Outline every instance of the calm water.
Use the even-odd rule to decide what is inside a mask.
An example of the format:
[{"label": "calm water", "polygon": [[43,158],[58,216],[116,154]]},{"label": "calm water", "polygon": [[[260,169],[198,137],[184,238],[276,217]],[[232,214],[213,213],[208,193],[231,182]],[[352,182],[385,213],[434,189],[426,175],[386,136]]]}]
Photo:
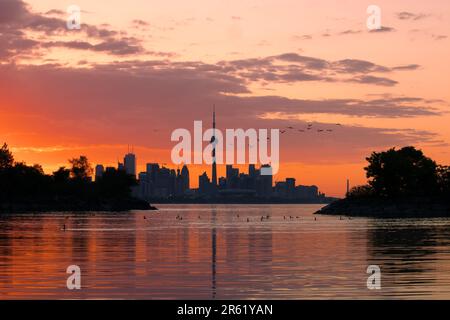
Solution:
[{"label": "calm water", "polygon": [[[314,205],[159,205],[161,211],[151,212],[138,211],[125,213],[76,213],[6,215],[0,216],[0,299],[32,298],[69,299],[75,298],[152,299],[170,298],[221,299],[285,298],[292,299],[329,298],[369,298],[374,299],[407,298],[450,298],[450,219],[409,220],[355,218],[351,220],[337,217],[318,216],[316,221],[311,213],[321,207]],[[367,290],[367,265],[380,265],[382,273],[382,290]],[[66,267],[77,264],[81,269],[81,290],[71,291],[66,288]],[[271,216],[262,222],[260,216]]]}]

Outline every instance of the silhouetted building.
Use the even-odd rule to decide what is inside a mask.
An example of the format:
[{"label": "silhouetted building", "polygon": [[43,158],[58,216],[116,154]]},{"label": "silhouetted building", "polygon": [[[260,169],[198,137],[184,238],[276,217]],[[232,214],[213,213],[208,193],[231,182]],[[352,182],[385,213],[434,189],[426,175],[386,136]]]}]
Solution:
[{"label": "silhouetted building", "polygon": [[138,189],[136,197],[145,200],[151,198],[151,183],[148,178],[148,174],[145,172],[140,172],[138,175]]},{"label": "silhouetted building", "polygon": [[249,164],[249,176],[252,178],[256,178],[258,174],[256,168],[255,169],[255,164]]},{"label": "silhouetted building", "polygon": [[[273,189],[273,176],[271,175],[262,175],[260,174],[261,170],[262,169],[259,169],[257,175],[258,173],[257,179],[256,188],[258,196],[265,198],[269,198],[272,197]],[[266,164],[267,165],[263,165],[260,167],[270,171],[271,173],[271,166]]]},{"label": "silhouetted building", "polygon": [[284,181],[280,181],[282,182],[276,182],[274,188],[274,193],[275,197],[280,198],[287,198],[287,183]]},{"label": "silhouetted building", "polygon": [[105,172],[113,172],[117,170],[115,167],[106,167],[105,170]]},{"label": "silhouetted building", "polygon": [[297,181],[293,178],[287,178],[286,181],[286,196],[291,199],[296,197],[296,187],[295,182]]},{"label": "silhouetted building", "polygon": [[190,180],[188,167],[185,165],[184,165],[181,171],[181,175],[183,182],[183,190],[186,191],[190,189]]},{"label": "silhouetted building", "polygon": [[219,179],[218,186],[219,190],[225,190],[227,186],[227,184],[226,186],[227,181],[225,177],[220,177]]},{"label": "silhouetted building", "polygon": [[103,174],[105,170],[104,171],[104,166],[100,164],[98,164],[97,166],[96,164],[95,171],[95,179],[96,181],[103,176]]},{"label": "silhouetted building", "polygon": [[239,188],[239,180],[238,182],[239,174],[239,169],[237,168],[233,168],[232,165],[227,165],[226,168],[226,183],[227,189],[235,189]]},{"label": "silhouetted building", "polygon": [[125,155],[124,160],[124,168],[127,174],[131,175],[134,177],[136,177],[136,158],[135,154],[131,153],[129,153]]},{"label": "silhouetted building", "polygon": [[206,172],[203,173],[203,174],[199,176],[199,187],[198,191],[200,195],[209,195],[211,191],[211,183],[209,178]]},{"label": "silhouetted building", "polygon": [[180,172],[180,169],[177,169],[176,181],[175,186],[175,195],[178,196],[184,196],[189,189],[189,173],[188,169],[186,165],[185,164]]},{"label": "silhouetted building", "polygon": [[132,192],[138,197],[146,200],[187,197],[191,198],[197,196],[205,198],[212,197],[218,197],[232,199],[238,201],[246,201],[250,199],[268,199],[311,202],[318,201],[325,199],[325,195],[321,194],[317,186],[296,186],[296,179],[287,177],[285,181],[279,181],[273,186],[273,175],[261,175],[262,169],[266,172],[271,172],[271,165],[263,165],[258,169],[253,165],[249,165],[248,174],[244,173],[239,173],[239,168],[233,168],[231,164],[226,166],[226,177],[220,177],[216,186],[211,181],[206,172],[198,177],[199,186],[196,192],[190,189],[190,180],[188,167],[185,164],[182,169],[175,170],[159,166],[157,163],[148,163],[146,172],[142,172],[138,174],[139,183],[137,188]]},{"label": "silhouetted building", "polygon": [[157,176],[160,166],[159,168],[159,164],[155,163],[147,163],[146,166],[146,172],[148,176],[151,181],[156,181]]},{"label": "silhouetted building", "polygon": [[178,197],[183,196],[189,193],[189,171],[186,165],[182,167],[184,168],[175,170],[159,166],[157,163],[148,163],[146,166],[146,172],[141,172],[139,175],[139,197],[143,199],[152,199],[159,198]]},{"label": "silhouetted building", "polygon": [[315,199],[319,197],[320,196],[318,187],[313,185],[314,186],[303,186],[301,185],[296,187],[296,198],[299,199],[306,200]]}]

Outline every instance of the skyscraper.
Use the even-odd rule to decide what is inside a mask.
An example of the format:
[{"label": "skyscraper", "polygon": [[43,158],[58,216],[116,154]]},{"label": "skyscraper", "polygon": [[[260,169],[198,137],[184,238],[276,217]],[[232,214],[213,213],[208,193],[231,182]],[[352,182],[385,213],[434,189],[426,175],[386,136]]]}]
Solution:
[{"label": "skyscraper", "polygon": [[215,106],[213,106],[213,135],[211,139],[211,143],[213,144],[212,155],[212,177],[211,182],[212,186],[212,190],[215,190],[217,187],[217,176],[216,157],[216,150],[215,148],[217,143],[215,135],[215,129],[216,125],[215,120]]},{"label": "skyscraper", "polygon": [[95,179],[96,181],[103,176],[104,170],[104,166],[100,164],[95,167]]},{"label": "skyscraper", "polygon": [[255,164],[249,164],[249,176],[253,178],[257,176],[257,172],[255,166]]},{"label": "skyscraper", "polygon": [[187,166],[185,165],[184,165],[181,171],[181,175],[183,183],[183,190],[185,191],[189,189],[190,188],[189,171]]},{"label": "skyscraper", "polygon": [[209,194],[210,192],[210,190],[211,184],[206,172],[203,172],[203,174],[199,176],[199,194],[204,195]]},{"label": "skyscraper", "polygon": [[[268,197],[272,196],[273,175],[262,175],[260,176],[259,177],[259,181],[257,184],[258,194],[264,197]],[[272,170],[271,166],[266,164],[267,165],[262,165],[260,170],[263,171],[267,172],[271,172]]]},{"label": "skyscraper", "polygon": [[125,155],[124,160],[124,166],[126,173],[133,176],[134,177],[136,177],[136,159],[135,154],[131,153],[129,153]]}]

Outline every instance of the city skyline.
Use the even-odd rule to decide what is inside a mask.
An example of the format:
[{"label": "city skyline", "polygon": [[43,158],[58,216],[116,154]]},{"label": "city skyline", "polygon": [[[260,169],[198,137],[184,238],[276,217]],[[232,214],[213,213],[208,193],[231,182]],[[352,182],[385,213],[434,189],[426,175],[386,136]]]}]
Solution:
[{"label": "city skyline", "polygon": [[[271,199],[319,202],[329,201],[333,198],[326,198],[325,194],[320,192],[316,185],[308,186],[296,185],[296,179],[291,177],[287,178],[283,181],[274,180],[272,164],[260,164],[260,168],[256,170],[256,164],[249,161],[247,174],[240,172],[239,168],[233,168],[233,164],[225,163],[226,171],[226,177],[217,177],[216,147],[218,143],[223,145],[225,141],[220,142],[219,139],[224,139],[216,136],[216,112],[215,105],[213,105],[212,116],[212,134],[209,143],[211,147],[211,158],[210,177],[206,170],[193,181],[198,180],[197,188],[190,187],[190,176],[187,162],[182,164],[182,170],[179,164],[176,170],[168,168],[158,163],[145,163],[146,170],[141,172],[137,173],[137,159],[132,147],[125,155],[122,162],[118,161],[117,168],[111,167],[104,167],[103,163],[95,165],[95,181],[102,178],[105,171],[118,169],[125,172],[137,180],[137,185],[132,188],[133,197],[146,201],[152,201],[160,199],[169,199],[173,198],[193,200],[212,199],[212,201],[229,200],[247,201],[252,199],[258,201]],[[243,136],[243,150],[239,150],[239,143],[236,148],[238,153],[242,151],[249,160],[251,145],[251,139],[247,139]],[[346,181],[347,195],[349,191],[349,178]],[[271,149],[272,156],[274,151]]]},{"label": "city skyline", "polygon": [[[450,163],[449,95],[448,90],[450,67],[446,62],[449,55],[450,5],[448,1],[436,0],[424,7],[420,1],[378,1],[383,28],[378,31],[367,31],[367,4],[356,1],[336,2],[293,1],[235,2],[230,4],[201,0],[194,6],[183,2],[157,3],[135,0],[127,8],[109,1],[76,0],[82,11],[81,30],[66,30],[66,6],[57,0],[8,0],[0,2],[0,87],[5,88],[0,97],[0,135],[19,159],[29,164],[41,163],[47,173],[57,170],[69,158],[78,154],[87,154],[92,162],[112,166],[131,141],[141,158],[160,163],[170,163],[170,133],[176,128],[189,127],[194,120],[210,121],[209,111],[214,103],[222,116],[216,128],[278,128],[286,132],[281,135],[279,181],[291,176],[308,184],[318,184],[326,194],[343,197],[347,178],[354,185],[364,184],[366,180],[363,169],[368,152],[414,144],[442,164]],[[208,166],[191,166],[190,171],[197,176],[206,170]],[[226,168],[218,165],[217,175],[224,175]],[[138,165],[136,171],[144,171],[144,165]]]},{"label": "city skyline", "polygon": [[[174,169],[152,162],[145,163],[146,170],[139,172],[133,171],[137,166],[137,156],[132,152],[125,154],[123,162],[118,161],[116,166],[105,166],[101,164],[95,164],[94,172],[95,181],[101,178],[106,171],[122,170],[136,179],[138,185],[133,187],[132,195],[140,199],[150,201],[173,198],[193,200],[205,198],[218,199],[224,200],[223,196],[243,196],[252,199],[266,199],[314,201],[330,201],[317,185],[304,185],[296,183],[297,179],[290,177],[282,181],[274,180],[272,175],[261,175],[261,168],[271,169],[270,165],[261,164],[258,170],[255,164],[248,164],[246,172],[230,164],[224,164],[226,175],[217,177],[217,181],[215,185],[212,178],[216,171],[214,163],[210,166],[210,175],[205,171],[195,179],[191,179],[188,165],[184,164]],[[190,181],[197,181],[199,183],[191,186]],[[347,179],[347,189],[349,182]],[[126,165],[128,159],[129,163]]]}]

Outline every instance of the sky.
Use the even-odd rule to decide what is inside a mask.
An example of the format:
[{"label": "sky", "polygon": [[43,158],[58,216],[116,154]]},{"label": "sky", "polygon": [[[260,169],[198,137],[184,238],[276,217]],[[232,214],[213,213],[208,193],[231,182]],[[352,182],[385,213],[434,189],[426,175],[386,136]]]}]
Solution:
[{"label": "sky", "polygon": [[[178,128],[193,130],[194,119],[210,124],[212,104],[216,105],[218,128],[278,128],[286,131],[280,138],[280,169],[275,181],[294,176],[298,184],[319,186],[321,191],[332,196],[343,196],[348,178],[352,186],[365,183],[365,159],[371,152],[409,145],[417,146],[440,164],[450,164],[449,88],[450,68],[450,2],[442,0],[421,1],[403,0],[369,2],[358,0],[329,1],[295,0],[226,1],[204,0],[181,1],[109,0],[74,0],[70,2],[57,0],[0,0],[0,142],[7,142],[18,160],[29,164],[40,163],[48,174],[67,163],[67,159],[84,154],[95,164],[114,165],[132,145],[138,160],[138,169],[143,170],[146,162],[159,162],[171,167],[172,131]],[[374,4],[380,7],[382,28],[375,32],[367,29],[367,7]],[[81,30],[67,30],[67,6],[75,4],[81,9]],[[191,166],[192,188],[198,184],[197,177],[207,167]],[[309,122],[315,130],[305,130]],[[219,174],[224,175],[224,168],[220,167]]]}]

